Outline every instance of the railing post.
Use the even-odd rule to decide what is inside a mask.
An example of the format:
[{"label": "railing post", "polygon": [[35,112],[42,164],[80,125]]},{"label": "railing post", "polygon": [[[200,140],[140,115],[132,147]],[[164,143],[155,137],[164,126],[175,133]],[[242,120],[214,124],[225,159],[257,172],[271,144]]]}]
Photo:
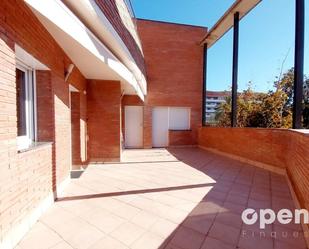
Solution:
[{"label": "railing post", "polygon": [[203,90],[202,99],[202,126],[205,126],[206,124],[206,91],[207,73],[207,51],[208,53],[207,43],[204,43],[203,50],[203,83],[202,92]]},{"label": "railing post", "polygon": [[238,74],[238,59],[239,39],[239,12],[234,13],[234,27],[233,32],[234,30],[233,37],[233,61],[232,80],[232,92],[231,121],[231,126],[236,128],[237,124],[237,102]]},{"label": "railing post", "polygon": [[296,15],[295,26],[295,46],[294,69],[294,89],[293,112],[293,129],[302,129],[302,102],[303,94],[304,72],[304,37],[305,27],[304,29],[305,23],[305,4],[304,0],[296,0],[296,10],[295,17]]}]

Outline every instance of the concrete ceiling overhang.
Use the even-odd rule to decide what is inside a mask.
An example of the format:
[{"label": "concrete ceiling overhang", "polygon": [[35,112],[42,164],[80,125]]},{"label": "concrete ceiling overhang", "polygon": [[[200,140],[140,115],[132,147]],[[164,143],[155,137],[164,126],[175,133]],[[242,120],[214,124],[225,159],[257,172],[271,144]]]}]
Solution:
[{"label": "concrete ceiling overhang", "polygon": [[234,23],[234,14],[239,11],[240,19],[241,19],[245,16],[261,2],[263,0],[236,0],[235,2],[225,13],[219,20],[209,31],[206,35],[201,42],[201,45],[206,44],[207,44],[207,48],[209,48],[213,45],[222,37],[233,27]]},{"label": "concrete ceiling overhang", "polygon": [[25,0],[40,21],[70,58],[73,62],[80,70],[85,77],[89,79],[106,80],[114,80],[121,81],[122,89],[125,94],[136,94],[144,101],[144,94],[131,71],[94,35],[60,0]]},{"label": "concrete ceiling overhang", "polygon": [[[140,86],[145,96],[147,93],[147,86],[146,77],[139,68],[127,47],[113,26],[97,4],[95,0],[62,0],[74,13],[100,40],[104,42],[107,46],[129,69],[132,72]],[[143,53],[142,49],[140,53]]]}]

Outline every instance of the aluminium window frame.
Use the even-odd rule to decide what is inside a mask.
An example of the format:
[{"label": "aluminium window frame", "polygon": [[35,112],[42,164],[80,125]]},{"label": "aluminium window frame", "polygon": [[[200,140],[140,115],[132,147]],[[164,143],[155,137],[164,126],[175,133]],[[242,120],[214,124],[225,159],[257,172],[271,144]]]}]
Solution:
[{"label": "aluminium window frame", "polygon": [[[22,136],[16,136],[17,143],[17,147],[18,151],[26,149],[30,147],[37,139],[37,113],[36,90],[36,83],[35,70],[16,58],[16,69],[17,69],[25,73],[25,99],[26,131],[26,135]],[[18,104],[20,103],[15,103]]]}]

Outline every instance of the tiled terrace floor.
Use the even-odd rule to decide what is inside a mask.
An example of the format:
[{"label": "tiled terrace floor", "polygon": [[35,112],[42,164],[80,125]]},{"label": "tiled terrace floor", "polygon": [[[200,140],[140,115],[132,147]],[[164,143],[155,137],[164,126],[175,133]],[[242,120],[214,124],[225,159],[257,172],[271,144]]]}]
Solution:
[{"label": "tiled terrace floor", "polygon": [[[59,200],[36,224],[20,243],[17,248],[22,249],[43,249],[47,248],[60,249],[74,248],[89,249],[123,249],[127,248],[138,249],[230,249],[234,248],[249,249],[267,249],[271,248],[282,249],[302,249],[306,248],[301,227],[296,225],[269,225],[261,235],[258,226],[247,226],[242,223],[240,216],[241,212],[247,207],[257,208],[293,208],[293,202],[285,177],[195,148],[190,149],[156,150],[129,150],[124,153],[125,162],[117,164],[91,165],[79,179],[74,179]],[[276,231],[276,239],[273,238],[271,231]],[[295,237],[297,233],[292,231],[298,231],[299,236]]]}]

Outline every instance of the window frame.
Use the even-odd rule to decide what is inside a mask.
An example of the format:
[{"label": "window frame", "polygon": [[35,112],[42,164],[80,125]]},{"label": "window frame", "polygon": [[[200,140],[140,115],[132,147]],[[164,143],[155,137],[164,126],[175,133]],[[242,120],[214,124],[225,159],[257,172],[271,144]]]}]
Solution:
[{"label": "window frame", "polygon": [[[28,148],[36,141],[37,131],[37,115],[36,108],[37,110],[36,101],[36,87],[35,70],[22,62],[22,61],[18,60],[16,62],[16,69],[17,69],[25,73],[25,105],[26,127],[26,135],[21,136],[17,136],[17,149],[20,151]],[[17,106],[20,103],[16,103]]]}]

